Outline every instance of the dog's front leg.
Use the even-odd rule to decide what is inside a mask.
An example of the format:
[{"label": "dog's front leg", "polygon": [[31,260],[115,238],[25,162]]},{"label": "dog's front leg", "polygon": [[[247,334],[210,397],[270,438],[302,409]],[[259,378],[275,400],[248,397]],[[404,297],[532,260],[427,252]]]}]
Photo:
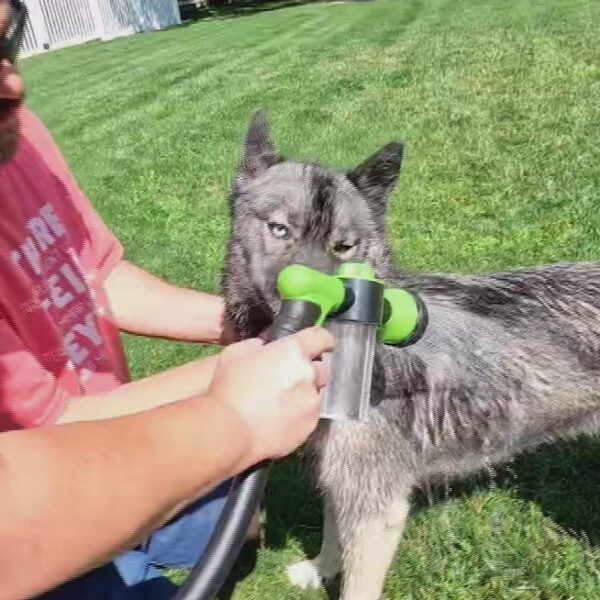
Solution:
[{"label": "dog's front leg", "polygon": [[378,517],[367,519],[359,523],[342,547],[343,561],[343,588],[341,600],[378,600],[383,590],[387,571],[390,565],[404,529],[409,509],[408,495],[397,499]]},{"label": "dog's front leg", "polygon": [[320,587],[323,581],[334,578],[341,570],[341,551],[335,519],[331,504],[325,499],[323,538],[321,550],[318,556],[311,560],[306,560],[290,565],[287,570],[290,581],[302,589],[312,589]]}]

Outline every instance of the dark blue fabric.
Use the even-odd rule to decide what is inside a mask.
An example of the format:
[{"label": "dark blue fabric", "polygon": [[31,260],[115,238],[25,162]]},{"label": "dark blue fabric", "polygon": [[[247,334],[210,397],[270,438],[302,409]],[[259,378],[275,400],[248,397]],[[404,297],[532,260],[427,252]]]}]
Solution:
[{"label": "dark blue fabric", "polygon": [[[110,563],[41,596],[40,599],[47,600],[170,600],[175,594],[177,587],[152,567],[152,577],[138,581],[135,585],[128,585],[121,576],[114,563]],[[147,572],[144,559],[141,555],[139,563],[132,560],[129,566],[143,573]]]},{"label": "dark blue fabric", "polygon": [[228,481],[217,488],[211,494],[192,505],[173,520],[158,530],[140,547],[117,557],[114,561],[39,597],[39,600],[171,600],[177,587],[161,574],[157,567],[186,568],[192,567],[205,549],[224,506],[232,482]]}]

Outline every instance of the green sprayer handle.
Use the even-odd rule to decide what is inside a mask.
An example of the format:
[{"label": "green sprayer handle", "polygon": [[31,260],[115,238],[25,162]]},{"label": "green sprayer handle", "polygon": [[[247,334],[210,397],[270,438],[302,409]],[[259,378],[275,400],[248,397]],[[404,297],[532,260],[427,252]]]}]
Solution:
[{"label": "green sprayer handle", "polygon": [[345,295],[344,285],[339,278],[325,274],[302,265],[290,265],[281,271],[278,278],[278,289],[282,300],[296,300],[308,302],[317,305],[320,309],[320,314],[314,325],[322,325],[327,317],[341,307],[344,301]]},{"label": "green sprayer handle", "polygon": [[389,288],[384,291],[384,301],[387,305],[385,309],[384,321],[379,330],[379,341],[386,344],[399,345],[403,345],[409,343],[417,333],[421,333],[426,324],[423,320],[422,310],[419,310],[419,304],[415,295],[403,289]]}]

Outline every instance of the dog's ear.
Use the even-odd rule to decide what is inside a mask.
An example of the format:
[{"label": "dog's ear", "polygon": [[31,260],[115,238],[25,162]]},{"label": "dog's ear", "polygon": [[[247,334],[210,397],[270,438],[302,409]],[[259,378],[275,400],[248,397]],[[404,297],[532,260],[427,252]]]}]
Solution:
[{"label": "dog's ear", "polygon": [[261,110],[254,112],[247,130],[243,144],[239,169],[239,176],[243,179],[252,179],[260,175],[280,160],[270,137],[269,125],[264,111]]},{"label": "dog's ear", "polygon": [[367,199],[376,222],[380,223],[385,219],[388,200],[396,185],[399,176],[403,154],[403,145],[399,142],[394,142],[385,146],[361,164],[348,173],[347,177],[353,184]]}]

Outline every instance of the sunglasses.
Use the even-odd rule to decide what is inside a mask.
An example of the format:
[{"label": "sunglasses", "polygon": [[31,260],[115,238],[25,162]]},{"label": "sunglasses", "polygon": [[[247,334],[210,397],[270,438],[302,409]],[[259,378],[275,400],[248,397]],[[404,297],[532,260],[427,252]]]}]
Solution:
[{"label": "sunglasses", "polygon": [[8,0],[9,10],[8,22],[4,36],[0,41],[0,62],[5,59],[14,64],[16,62],[22,42],[27,16],[27,8],[22,0]]}]

